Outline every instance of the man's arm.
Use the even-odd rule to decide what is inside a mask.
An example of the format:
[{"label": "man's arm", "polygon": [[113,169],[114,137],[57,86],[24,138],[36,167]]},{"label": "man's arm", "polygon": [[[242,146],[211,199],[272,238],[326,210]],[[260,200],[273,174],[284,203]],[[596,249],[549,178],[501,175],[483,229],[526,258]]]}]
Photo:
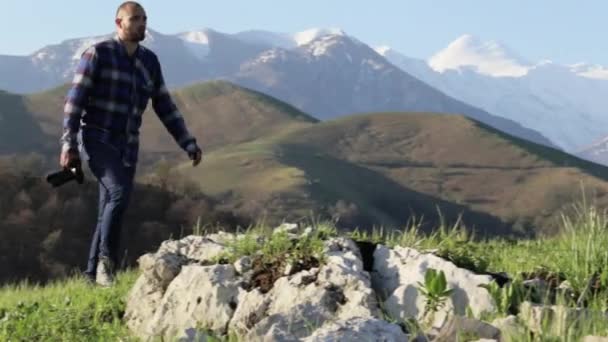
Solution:
[{"label": "man's arm", "polygon": [[152,97],[152,105],[155,112],[168,131],[180,147],[187,152],[190,158],[194,160],[194,166],[200,162],[201,155],[201,151],[196,142],[195,138],[191,136],[185,125],[185,122],[182,115],[173,101],[165,84],[160,64],[156,59],[156,69],[155,88]]},{"label": "man's arm", "polygon": [[60,140],[62,147],[62,154],[69,150],[77,151],[78,144],[76,139],[80,126],[80,121],[83,109],[86,104],[89,94],[93,84],[93,76],[97,67],[97,56],[95,47],[89,47],[82,55],[77,68],[75,75],[73,79],[72,86],[67,95],[64,107],[63,134]]}]

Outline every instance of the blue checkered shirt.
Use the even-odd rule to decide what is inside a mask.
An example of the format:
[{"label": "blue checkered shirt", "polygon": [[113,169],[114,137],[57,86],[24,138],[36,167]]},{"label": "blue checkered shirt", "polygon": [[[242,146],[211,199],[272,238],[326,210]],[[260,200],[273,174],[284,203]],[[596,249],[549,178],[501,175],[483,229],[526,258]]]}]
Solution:
[{"label": "blue checkered shirt", "polygon": [[137,163],[139,147],[139,131],[142,121],[142,115],[150,98],[154,110],[163,124],[181,148],[192,154],[197,148],[196,139],[189,134],[182,116],[172,100],[164,82],[158,57],[151,51],[140,44],[133,56],[128,56],[126,48],[117,37],[113,38],[96,44],[87,49],[82,55],[74,77],[72,86],[67,95],[64,109],[63,134],[60,140],[63,150],[78,149],[78,133],[81,128],[82,139],[93,139],[110,144],[121,152],[123,163],[127,166],[133,166]]}]

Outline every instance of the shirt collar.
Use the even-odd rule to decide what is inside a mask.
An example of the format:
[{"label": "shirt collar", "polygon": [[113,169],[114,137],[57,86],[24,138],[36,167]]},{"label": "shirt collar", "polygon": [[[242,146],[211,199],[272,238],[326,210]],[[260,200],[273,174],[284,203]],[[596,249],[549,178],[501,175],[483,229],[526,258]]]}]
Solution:
[{"label": "shirt collar", "polygon": [[129,56],[125,46],[124,45],[122,41],[116,33],[113,38],[113,39],[118,46],[118,49],[121,54],[127,57],[134,57],[132,58],[138,57],[139,54],[141,49],[139,43],[133,55]]}]

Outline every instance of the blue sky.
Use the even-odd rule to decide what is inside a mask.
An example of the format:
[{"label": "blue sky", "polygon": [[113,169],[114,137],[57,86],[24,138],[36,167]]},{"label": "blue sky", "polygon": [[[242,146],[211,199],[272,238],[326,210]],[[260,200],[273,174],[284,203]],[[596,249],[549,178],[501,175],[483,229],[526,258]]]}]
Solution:
[{"label": "blue sky", "polygon": [[[566,64],[585,62],[608,65],[607,32],[608,1],[596,0],[583,1],[547,0],[447,0],[443,1],[431,0],[420,1],[398,0],[319,0],[297,1],[257,0],[238,1],[224,0],[181,0],[175,1],[141,0],[148,14],[150,28],[167,34],[208,27],[226,33],[255,29],[283,32],[295,32],[314,27],[337,27],[371,45],[389,45],[409,56],[426,59],[462,34],[468,33],[485,40],[497,40],[532,62],[547,59]],[[0,0],[0,54],[20,55],[28,54],[45,45],[57,43],[66,39],[112,32],[115,8],[123,1],[105,0]]]}]

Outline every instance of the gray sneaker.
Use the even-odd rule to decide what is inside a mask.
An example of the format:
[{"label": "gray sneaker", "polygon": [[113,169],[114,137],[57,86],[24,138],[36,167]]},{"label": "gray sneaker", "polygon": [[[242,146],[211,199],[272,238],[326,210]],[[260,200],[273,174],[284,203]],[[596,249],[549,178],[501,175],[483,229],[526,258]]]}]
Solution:
[{"label": "gray sneaker", "polygon": [[96,283],[101,286],[105,287],[109,287],[113,285],[114,281],[113,272],[114,267],[112,262],[109,258],[105,257],[100,257],[97,265],[96,274]]}]

